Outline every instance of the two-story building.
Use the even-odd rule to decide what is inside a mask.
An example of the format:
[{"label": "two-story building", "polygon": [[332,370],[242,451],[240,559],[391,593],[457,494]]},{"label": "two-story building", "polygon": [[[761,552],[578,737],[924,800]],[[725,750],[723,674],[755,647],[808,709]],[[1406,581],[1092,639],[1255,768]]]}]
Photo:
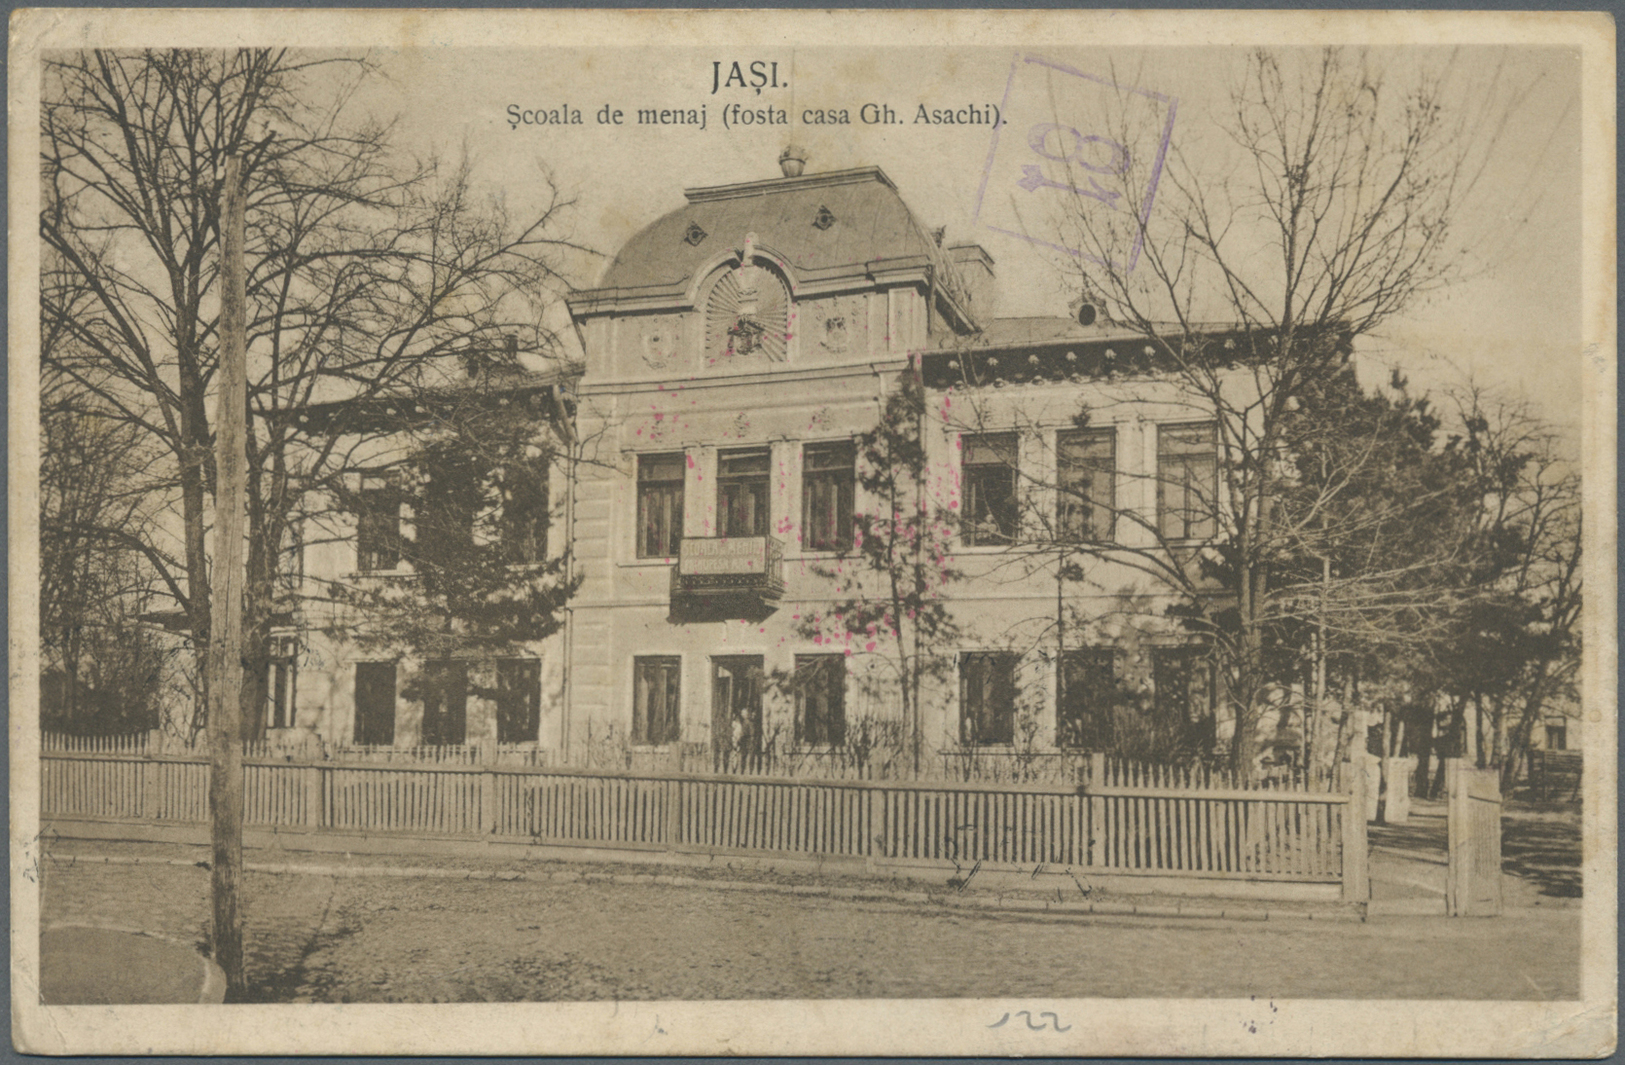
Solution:
[{"label": "two-story building", "polygon": [[[567,551],[579,589],[565,609],[562,630],[514,663],[476,662],[480,691],[515,686],[518,668],[535,709],[519,714],[473,700],[453,730],[424,724],[444,711],[403,696],[405,675],[429,665],[320,642],[299,686],[297,723],[338,742],[531,744],[572,762],[609,750],[649,764],[703,752],[820,751],[900,742],[898,660],[882,634],[852,633],[829,614],[859,586],[882,595],[883,575],[861,573],[854,517],[895,505],[865,492],[860,444],[907,373],[923,385],[925,469],[908,504],[948,516],[941,588],[952,635],[920,648],[922,691],[915,729],[930,769],[967,752],[1050,752],[1100,743],[1103,713],[1144,742],[1212,743],[1224,731],[1201,646],[1163,613],[1167,598],[1136,557],[1170,543],[1197,545],[1215,535],[1218,447],[1211,409],[1192,399],[1139,335],[1077,307],[1066,317],[997,319],[994,261],[977,245],[947,243],[918,219],[879,167],[803,175],[792,164],[781,178],[685,191],[685,205],[655,220],[621,247],[597,287],[567,298],[585,356],[580,377],[533,382],[545,431],[569,443],[550,502],[548,551]],[[333,527],[311,570],[410,579],[368,545],[411,516],[392,510]]]},{"label": "two-story building", "polygon": [[919,221],[879,167],[686,190],[686,205],[652,222],[622,247],[597,287],[568,299],[586,354],[576,431],[590,449],[575,476],[570,545],[585,582],[571,609],[564,743],[572,747],[603,743],[652,754],[671,748],[810,750],[878,737],[899,722],[898,652],[884,640],[812,623],[849,595],[855,515],[891,505],[864,493],[856,439],[872,429],[904,372],[919,373],[927,391],[921,504],[955,517],[942,594],[953,620],[953,639],[930,647],[917,727],[930,764],[944,751],[1081,747],[1100,733],[1087,718],[1110,702],[1165,719],[1173,733],[1213,737],[1211,675],[1187,636],[1163,617],[1141,567],[1114,562],[1099,544],[1114,541],[1142,552],[1169,540],[1196,544],[1214,535],[1217,445],[1212,421],[1130,332],[1082,313],[1045,319],[995,319],[995,264],[980,246],[948,244]]}]

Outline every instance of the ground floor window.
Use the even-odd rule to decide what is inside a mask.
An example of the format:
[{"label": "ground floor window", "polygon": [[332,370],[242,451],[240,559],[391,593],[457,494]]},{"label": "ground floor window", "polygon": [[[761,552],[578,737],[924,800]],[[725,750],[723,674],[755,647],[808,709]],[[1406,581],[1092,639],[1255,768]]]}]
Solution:
[{"label": "ground floor window", "polygon": [[354,742],[360,745],[388,745],[394,743],[396,699],[396,664],[392,662],[364,662],[356,664]]},{"label": "ground floor window", "polygon": [[1171,726],[1198,722],[1212,718],[1214,703],[1214,673],[1203,648],[1188,646],[1154,648],[1152,652],[1154,701],[1154,713],[1159,724]]},{"label": "ground floor window", "polygon": [[269,728],[276,729],[292,728],[295,724],[296,709],[298,641],[292,638],[277,638],[273,643],[273,653],[268,664],[267,691],[267,723]]},{"label": "ground floor window", "polygon": [[632,739],[634,743],[656,745],[677,742],[680,730],[680,688],[681,662],[677,656],[648,656],[634,658],[634,705]]},{"label": "ground floor window", "polygon": [[794,690],[796,703],[795,740],[797,746],[839,746],[845,743],[845,723],[844,702],[846,673],[844,655],[795,655]]},{"label": "ground floor window", "polygon": [[961,655],[960,664],[961,742],[968,746],[1011,744],[1014,739],[1016,689],[1015,676],[1019,655],[1009,652],[977,652]]},{"label": "ground floor window", "polygon": [[1093,750],[1107,750],[1112,742],[1115,709],[1118,704],[1117,652],[1106,648],[1088,648],[1062,652],[1057,682],[1056,744],[1060,747]]},{"label": "ground floor window", "polygon": [[421,743],[432,746],[459,745],[466,743],[468,687],[468,662],[459,660],[430,660],[425,665]]},{"label": "ground floor window", "polygon": [[498,659],[496,672],[497,688],[496,716],[497,720],[497,742],[502,743],[535,742],[539,737],[541,664],[538,659]]}]

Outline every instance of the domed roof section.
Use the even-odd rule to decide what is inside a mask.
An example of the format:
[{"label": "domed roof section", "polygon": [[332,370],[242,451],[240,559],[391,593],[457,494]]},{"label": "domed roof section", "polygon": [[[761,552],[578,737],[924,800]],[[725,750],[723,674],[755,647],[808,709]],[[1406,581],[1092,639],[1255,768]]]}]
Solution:
[{"label": "domed roof section", "polygon": [[776,252],[797,272],[812,272],[892,260],[924,259],[941,265],[942,251],[912,215],[892,182],[877,166],[723,186],[684,190],[689,203],[645,227],[623,246],[602,277],[601,289],[667,288],[685,285],[695,272],[723,252],[740,247],[747,232],[756,234],[758,245]]}]

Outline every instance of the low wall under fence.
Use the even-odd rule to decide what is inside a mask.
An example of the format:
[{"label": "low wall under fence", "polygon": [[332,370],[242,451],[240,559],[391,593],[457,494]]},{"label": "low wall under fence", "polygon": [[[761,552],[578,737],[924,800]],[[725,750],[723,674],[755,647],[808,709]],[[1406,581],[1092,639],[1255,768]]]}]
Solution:
[{"label": "low wall under fence", "polygon": [[[1221,787],[1186,776],[1118,773],[1097,755],[1087,783],[1070,789],[1044,785],[798,779],[497,766],[245,762],[245,832],[250,845],[263,845],[269,834],[288,849],[410,851],[413,841],[560,848],[601,859],[694,855],[802,860],[912,876],[1041,873],[1106,885],[1121,876],[1127,889],[1362,900],[1368,897],[1363,774],[1349,774],[1352,792]],[[208,764],[202,759],[47,751],[41,757],[42,823],[61,837],[142,838],[141,825],[187,829],[160,838],[206,839]]]}]

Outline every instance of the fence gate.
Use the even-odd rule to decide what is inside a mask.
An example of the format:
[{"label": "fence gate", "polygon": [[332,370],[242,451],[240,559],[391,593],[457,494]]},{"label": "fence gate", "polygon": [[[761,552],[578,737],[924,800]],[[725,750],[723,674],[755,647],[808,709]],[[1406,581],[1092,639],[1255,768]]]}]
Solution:
[{"label": "fence gate", "polygon": [[1501,804],[1498,770],[1473,768],[1461,759],[1447,759],[1446,771],[1448,802],[1448,867],[1446,885],[1446,909],[1450,916],[1498,916],[1502,911],[1501,851]]}]

